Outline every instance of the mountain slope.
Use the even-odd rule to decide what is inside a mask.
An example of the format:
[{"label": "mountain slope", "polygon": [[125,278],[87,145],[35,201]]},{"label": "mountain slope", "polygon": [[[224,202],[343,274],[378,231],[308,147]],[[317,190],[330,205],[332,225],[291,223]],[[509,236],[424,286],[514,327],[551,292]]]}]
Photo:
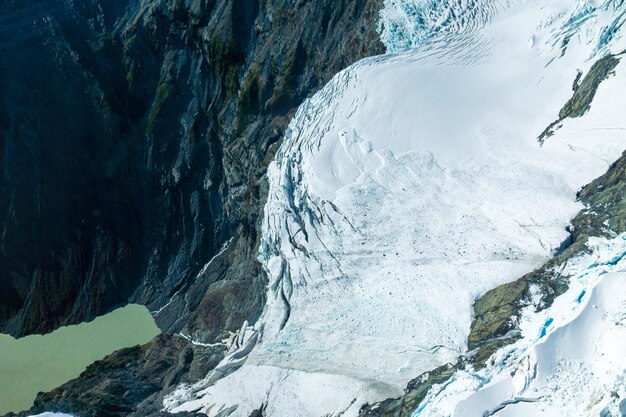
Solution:
[{"label": "mountain slope", "polygon": [[50,331],[58,326],[90,319],[123,303],[138,302],[148,306],[165,334],[143,348],[121,351],[92,366],[82,377],[39,399],[33,411],[58,410],[90,415],[126,415],[130,410],[141,415],[159,411],[163,392],[182,381],[197,381],[225,356],[225,340],[249,321],[256,321],[263,307],[267,279],[257,259],[265,184],[264,174],[296,106],[340,70],[358,59],[385,51],[375,31],[381,2],[374,0],[319,1],[180,1],[140,0],[123,3],[107,0],[8,2],[0,4],[0,291],[0,330],[17,336]]},{"label": "mountain slope", "polygon": [[[300,107],[268,172],[270,184],[260,257],[270,277],[266,307],[259,321],[245,333],[250,336],[245,350],[236,350],[216,369],[227,368],[247,355],[245,365],[220,381],[215,372],[194,387],[183,386],[164,403],[169,411],[195,410],[214,415],[229,409],[232,415],[246,415],[263,401],[266,415],[356,415],[364,402],[401,394],[407,382],[420,374],[466,355],[474,300],[495,286],[513,280],[538,267],[568,244],[568,223],[582,207],[575,197],[579,188],[605,172],[626,146],[620,96],[625,80],[620,67],[590,95],[592,111],[580,118],[562,120],[563,126],[542,144],[538,138],[568,101],[581,76],[590,72],[594,62],[608,53],[619,54],[624,48],[619,31],[625,11],[620,3],[525,2],[464,2],[456,24],[423,35],[423,30],[386,37],[393,42],[418,32],[417,48],[402,53],[364,60],[336,76],[325,88]],[[398,23],[398,15],[385,9],[382,28]],[[435,8],[429,2],[418,2],[413,5]],[[404,18],[410,22],[417,14],[409,13]]]},{"label": "mountain slope", "polygon": [[[621,337],[623,260],[621,158],[626,142],[622,93],[626,77],[620,62],[625,45],[620,32],[626,9],[621,1],[458,1],[388,0],[377,26],[390,54],[364,60],[342,72],[297,109],[279,149],[276,144],[297,102],[351,59],[377,50],[373,29],[379,3],[301,2],[296,13],[284,3],[183,3],[137,2],[128,10],[115,10],[120,19],[102,40],[124,58],[123,82],[132,97],[150,96],[138,127],[150,157],[162,142],[176,150],[154,171],[180,194],[183,209],[164,216],[186,226],[164,234],[169,250],[152,254],[169,266],[161,280],[138,279],[132,296],[150,305],[163,328],[174,334],[161,336],[147,346],[121,351],[90,367],[80,378],[39,397],[32,412],[51,410],[87,415],[157,415],[168,412],[215,416],[430,415],[541,415],[568,407],[569,413],[616,411],[624,394],[618,388],[622,363],[611,347]],[[217,172],[201,185],[217,190],[216,211],[207,216],[189,204],[194,233],[187,226],[184,196],[196,198],[185,186],[193,167],[206,168],[206,155]],[[26,329],[26,313],[35,318],[46,300],[7,307],[7,329]],[[84,298],[108,287],[79,280],[78,310],[97,305]],[[224,156],[195,154],[197,118],[208,141]],[[205,232],[203,226],[219,231],[206,252],[189,251]],[[574,351],[572,340],[591,332],[603,341]],[[549,370],[569,357],[578,359],[586,371],[566,366],[557,376]],[[597,367],[596,353],[610,356],[612,367]],[[170,141],[179,126],[188,142]],[[584,390],[575,382],[583,377],[595,378]],[[75,316],[60,312],[52,327]],[[151,79],[142,79],[145,67],[157,70]],[[216,122],[219,136],[204,132]],[[571,383],[553,383],[560,374]],[[602,302],[601,315],[592,307]],[[266,185],[262,179],[270,160]]]}]

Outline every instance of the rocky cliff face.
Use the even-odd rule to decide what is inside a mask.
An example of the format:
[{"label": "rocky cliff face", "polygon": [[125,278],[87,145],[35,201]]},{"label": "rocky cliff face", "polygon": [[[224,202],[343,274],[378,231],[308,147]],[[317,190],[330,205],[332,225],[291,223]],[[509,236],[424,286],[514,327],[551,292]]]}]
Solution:
[{"label": "rocky cliff face", "polygon": [[[264,201],[264,174],[295,106],[341,69],[362,57],[384,52],[375,30],[382,0],[297,1],[277,0],[136,0],[129,3],[107,0],[10,1],[0,4],[0,331],[16,336],[48,332],[60,326],[88,320],[128,301],[148,305],[164,332],[184,332],[196,340],[213,343],[257,318],[263,306],[266,278],[257,262],[259,217]],[[220,350],[194,355],[195,346],[181,338],[161,337],[145,348],[123,351],[90,368],[79,380],[38,399],[37,411],[65,404],[70,411],[92,415],[125,415],[135,409],[139,414],[157,411],[147,398],[158,398],[160,391],[181,381],[201,378],[225,353]],[[130,395],[115,395],[119,387]]]},{"label": "rocky cliff face", "polygon": [[87,320],[130,301],[149,305],[162,329],[177,331],[187,326],[193,336],[208,341],[240,327],[243,320],[254,320],[262,306],[265,277],[256,262],[256,233],[264,169],[294,107],[341,68],[364,56],[383,52],[374,30],[380,1],[371,0],[319,1],[196,0],[182,1],[134,1],[127,5],[105,0],[10,2],[0,5],[0,159],[2,168],[0,172],[0,330],[16,336],[47,332],[61,325]]}]

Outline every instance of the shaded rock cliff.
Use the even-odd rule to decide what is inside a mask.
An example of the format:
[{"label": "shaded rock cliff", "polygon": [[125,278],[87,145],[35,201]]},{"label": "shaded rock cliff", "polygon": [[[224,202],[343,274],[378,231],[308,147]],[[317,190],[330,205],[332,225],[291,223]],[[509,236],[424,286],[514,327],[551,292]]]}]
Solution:
[{"label": "shaded rock cliff", "polygon": [[380,2],[375,0],[313,1],[235,0],[133,1],[126,6],[111,0],[6,2],[0,6],[0,330],[16,336],[47,332],[61,325],[90,319],[128,301],[149,305],[163,330],[180,330],[187,324],[194,336],[208,340],[240,327],[243,320],[254,321],[263,303],[264,276],[256,261],[256,234],[264,170],[294,108],[335,73],[361,57],[382,52],[375,30]]},{"label": "shaded rock cliff", "polygon": [[296,106],[340,70],[362,57],[384,52],[375,29],[382,0],[134,0],[127,3],[110,0],[8,0],[0,3],[0,331],[17,336],[49,332],[60,326],[89,320],[129,301],[148,305],[165,334],[144,347],[122,350],[89,367],[80,378],[38,398],[32,411],[63,410],[83,415],[146,415],[158,412],[163,393],[178,383],[200,379],[225,355],[223,347],[206,349],[173,334],[182,332],[203,343],[219,341],[259,316],[264,303],[266,278],[258,262],[258,231],[264,200],[264,174]]}]

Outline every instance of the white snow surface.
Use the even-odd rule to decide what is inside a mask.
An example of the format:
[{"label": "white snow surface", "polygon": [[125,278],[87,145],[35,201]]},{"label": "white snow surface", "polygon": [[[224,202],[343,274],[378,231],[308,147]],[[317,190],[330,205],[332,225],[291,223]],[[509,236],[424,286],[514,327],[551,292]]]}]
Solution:
[{"label": "white snow surface", "polygon": [[416,46],[403,52],[363,60],[337,75],[327,86],[300,107],[290,125],[281,148],[268,171],[270,189],[266,206],[260,259],[270,276],[265,311],[257,324],[244,326],[226,359],[200,384],[180,387],[164,401],[166,411],[200,410],[210,415],[246,416],[266,403],[265,416],[356,415],[362,404],[400,395],[407,381],[465,353],[474,300],[491,288],[519,277],[547,261],[567,236],[565,226],[582,207],[576,200],[576,191],[604,172],[626,147],[623,92],[626,88],[626,71],[618,64],[616,74],[601,84],[588,115],[568,121],[540,147],[537,138],[571,96],[578,69],[586,73],[595,60],[607,52],[620,53],[626,46],[620,31],[626,4],[620,1],[578,1],[554,0],[525,2],[464,0],[446,2],[455,10],[440,11],[441,2],[391,0],[382,12],[381,35],[390,51]]},{"label": "white snow surface", "polygon": [[465,417],[484,416],[517,417],[582,416],[621,416],[619,405],[626,406],[626,289],[626,234],[610,239],[591,238],[589,244],[591,252],[563,266],[563,274],[571,276],[569,291],[558,298],[552,307],[539,313],[534,313],[531,306],[522,318],[522,339],[512,345],[504,347],[494,354],[488,367],[476,372],[471,369],[459,371],[443,386],[435,386],[411,417],[442,416]]},{"label": "white snow surface", "polygon": [[71,415],[63,413],[45,412],[40,414],[34,415],[29,416],[31,417],[74,417]]}]

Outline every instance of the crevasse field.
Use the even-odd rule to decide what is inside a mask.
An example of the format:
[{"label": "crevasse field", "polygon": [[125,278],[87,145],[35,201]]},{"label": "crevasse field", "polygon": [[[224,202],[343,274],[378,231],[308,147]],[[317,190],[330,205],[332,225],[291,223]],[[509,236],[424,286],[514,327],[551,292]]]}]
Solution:
[{"label": "crevasse field", "polygon": [[[579,0],[528,1],[462,0],[446,3],[421,0],[387,1],[381,15],[380,34],[390,53],[359,62],[336,76],[327,86],[300,107],[268,174],[270,189],[265,214],[260,258],[270,278],[263,318],[240,331],[226,360],[197,386],[181,386],[164,401],[168,411],[201,411],[211,415],[248,416],[264,402],[266,416],[356,416],[362,404],[400,395],[408,381],[465,353],[474,300],[490,289],[521,276],[544,263],[567,237],[566,225],[583,206],[576,202],[576,191],[604,172],[626,147],[626,71],[618,64],[615,74],[601,84],[588,114],[569,120],[541,145],[538,138],[572,95],[572,86],[580,70],[585,75],[597,58],[626,49],[621,29],[626,17],[626,2]],[[444,386],[432,390],[413,416],[515,416],[598,415],[599,410],[619,407],[611,391],[623,396],[626,333],[618,324],[626,313],[626,236],[589,241],[590,254],[567,266],[573,285],[551,308],[538,314],[528,310],[523,318],[523,339],[497,352],[491,366],[476,372],[460,371]]]}]

